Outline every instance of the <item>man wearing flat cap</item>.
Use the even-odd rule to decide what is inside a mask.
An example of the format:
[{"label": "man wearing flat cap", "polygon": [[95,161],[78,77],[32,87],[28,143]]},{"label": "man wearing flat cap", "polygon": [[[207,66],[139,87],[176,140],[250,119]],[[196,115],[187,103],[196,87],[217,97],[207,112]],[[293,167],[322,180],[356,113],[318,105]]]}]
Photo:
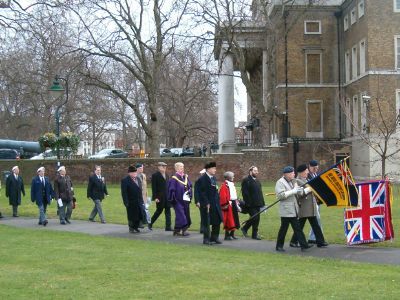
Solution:
[{"label": "man wearing flat cap", "polygon": [[[310,180],[318,176],[319,166],[319,164],[317,160],[313,159],[312,161],[311,159],[308,165],[309,175],[308,173],[307,179]],[[320,216],[320,209],[322,202],[318,199],[312,194],[312,198],[313,197],[317,204],[316,218],[319,226],[322,231],[322,226]],[[318,241],[316,241],[316,236],[313,230],[313,228],[311,228],[309,234],[308,242],[314,244]]]},{"label": "man wearing flat cap", "polygon": [[[319,247],[325,247],[328,245],[325,241],[323,234],[319,225],[316,218],[317,209],[317,205],[313,195],[310,187],[305,187],[302,194],[297,196],[299,206],[299,210],[298,214],[300,226],[301,230],[303,230],[305,224],[308,219],[312,229],[315,233],[317,245]],[[302,164],[297,167],[297,176],[296,180],[298,185],[301,186],[306,184],[308,180],[307,179],[309,172],[306,164]],[[290,244],[291,247],[298,247],[296,236],[293,234]]]},{"label": "man wearing flat cap", "polygon": [[65,225],[71,223],[70,220],[72,213],[72,206],[74,193],[73,190],[72,182],[70,178],[66,173],[66,169],[63,165],[57,169],[58,173],[54,181],[54,185],[55,199],[57,200],[58,212],[60,220],[60,224]]},{"label": "man wearing flat cap", "polygon": [[137,177],[137,168],[131,165],[128,169],[128,176],[127,176],[121,180],[121,193],[124,205],[125,205],[127,213],[128,224],[130,233],[140,233],[139,224],[144,216],[141,207],[143,204],[143,198],[142,191],[139,185],[139,181]]},{"label": "man wearing flat cap", "polygon": [[171,224],[171,208],[170,204],[167,200],[167,185],[169,177],[166,171],[167,164],[163,162],[159,162],[157,165],[158,171],[151,175],[152,195],[152,199],[156,204],[156,210],[153,215],[150,223],[147,227],[152,231],[152,227],[155,222],[164,210],[165,218],[165,231],[172,231]]},{"label": "man wearing flat cap", "polygon": [[40,167],[37,171],[37,175],[32,179],[31,188],[31,201],[36,203],[39,209],[39,225],[47,226],[48,222],[46,217],[47,205],[51,203],[51,202],[54,197],[54,191],[52,186],[49,180],[45,175],[45,167]]},{"label": "man wearing flat cap", "polygon": [[[197,190],[198,188],[198,200],[200,204],[200,208],[201,222],[203,230],[203,244],[209,245],[213,243],[218,244],[223,244],[219,239],[220,224],[221,224],[223,219],[220,205],[219,196],[216,178],[215,176],[216,172],[216,162],[210,162],[205,165],[206,172],[197,180],[195,188]],[[211,235],[210,232],[210,224],[211,226]]]},{"label": "man wearing flat cap", "polygon": [[243,199],[248,210],[250,216],[252,217],[256,215],[255,217],[250,219],[241,229],[244,236],[247,237],[247,232],[250,227],[252,227],[252,239],[261,240],[261,236],[258,234],[258,230],[260,219],[259,211],[265,206],[264,196],[263,196],[261,184],[257,179],[258,173],[258,168],[255,166],[251,166],[248,172],[249,175],[242,180],[241,186]]},{"label": "man wearing flat cap", "polygon": [[148,203],[147,189],[147,180],[146,176],[144,172],[144,165],[141,163],[137,163],[135,166],[137,170],[137,177],[139,185],[142,191],[143,204],[142,206],[143,214],[145,215],[144,222],[141,221],[140,226],[140,228],[144,228],[142,223],[146,224],[148,224],[151,222],[151,218],[150,213],[148,209],[150,203]]},{"label": "man wearing flat cap", "polygon": [[12,173],[7,177],[6,182],[6,195],[9,199],[9,203],[12,207],[13,211],[13,217],[18,217],[18,206],[21,205],[21,194],[25,195],[24,185],[22,177],[19,175],[20,171],[18,166],[14,166],[12,169]]},{"label": "man wearing flat cap", "polygon": [[302,250],[305,250],[311,247],[307,243],[306,239],[298,221],[298,216],[299,208],[296,196],[304,194],[303,188],[299,186],[295,179],[294,167],[288,166],[283,169],[283,176],[276,182],[275,191],[277,200],[280,200],[279,212],[281,219],[281,225],[278,234],[276,246],[276,251],[280,252],[284,252],[284,243],[289,224],[290,224],[299,243]]}]

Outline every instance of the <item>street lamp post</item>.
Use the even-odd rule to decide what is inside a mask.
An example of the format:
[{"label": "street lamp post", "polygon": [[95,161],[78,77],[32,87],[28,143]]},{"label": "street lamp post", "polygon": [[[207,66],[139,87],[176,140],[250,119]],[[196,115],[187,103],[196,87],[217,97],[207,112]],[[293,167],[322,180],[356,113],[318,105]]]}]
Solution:
[{"label": "street lamp post", "polygon": [[[56,125],[57,147],[56,152],[57,150],[57,167],[60,167],[60,151],[59,147],[60,129],[60,108],[68,102],[69,93],[68,84],[68,80],[65,78],[60,77],[56,75],[52,85],[49,89],[50,94],[56,99],[60,98],[64,93],[65,91],[66,98],[65,96],[65,101],[61,102],[56,108],[55,115]],[[65,82],[65,89],[61,86],[60,81],[61,80]]]}]

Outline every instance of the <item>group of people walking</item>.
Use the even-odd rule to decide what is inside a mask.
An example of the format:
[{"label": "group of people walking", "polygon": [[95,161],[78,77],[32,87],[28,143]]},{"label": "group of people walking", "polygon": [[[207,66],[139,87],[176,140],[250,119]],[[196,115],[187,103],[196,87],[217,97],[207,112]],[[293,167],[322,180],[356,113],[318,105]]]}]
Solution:
[{"label": "group of people walking", "polygon": [[[216,179],[217,166],[215,162],[207,163],[193,186],[181,161],[174,164],[175,173],[170,176],[166,172],[167,164],[159,161],[156,172],[151,176],[152,197],[147,197],[147,180],[143,170],[143,163],[128,167],[128,175],[121,180],[121,197],[127,213],[129,233],[139,233],[146,223],[150,231],[163,211],[165,216],[165,230],[172,232],[173,236],[188,236],[191,224],[190,207],[192,200],[199,209],[201,219],[200,230],[203,235],[203,245],[222,244],[219,238],[221,223],[223,223],[226,241],[237,240],[235,233],[240,228],[245,237],[249,237],[248,232],[251,227],[251,239],[262,240],[259,231],[260,213],[266,209],[261,183],[257,180],[258,168],[252,165],[248,170],[248,175],[241,181],[241,192],[243,201],[240,200],[234,182],[235,174],[230,171],[224,173],[224,180],[219,188]],[[288,166],[283,169],[283,176],[276,182],[275,189],[281,220],[281,225],[277,236],[276,251],[282,252],[287,231],[290,224],[294,232],[289,245],[306,251],[314,243],[319,247],[327,247],[320,223],[319,208],[310,188],[306,186],[307,181],[317,176],[318,162],[313,159],[308,165],[304,164],[297,167],[297,179],[293,167]],[[75,201],[73,185],[71,179],[66,173],[66,168],[62,166],[57,169],[57,175],[53,185],[45,174],[45,168],[40,166],[31,184],[31,200],[37,204],[39,211],[39,225],[47,226],[48,222],[46,215],[47,207],[55,198],[57,205],[57,212],[62,225],[70,224]],[[106,223],[102,208],[102,201],[108,194],[107,187],[100,166],[95,166],[93,174],[88,178],[87,197],[93,201],[94,206],[88,220],[94,222],[98,214],[101,223]],[[15,166],[6,181],[6,194],[13,209],[13,216],[18,218],[18,207],[25,192],[23,180],[19,174],[19,167]],[[313,232],[308,242],[302,229],[308,219]],[[240,227],[239,212],[250,214],[250,218]],[[156,205],[156,209],[152,217],[148,208],[151,199]],[[175,222],[173,227],[171,220],[171,207],[175,213]]]}]

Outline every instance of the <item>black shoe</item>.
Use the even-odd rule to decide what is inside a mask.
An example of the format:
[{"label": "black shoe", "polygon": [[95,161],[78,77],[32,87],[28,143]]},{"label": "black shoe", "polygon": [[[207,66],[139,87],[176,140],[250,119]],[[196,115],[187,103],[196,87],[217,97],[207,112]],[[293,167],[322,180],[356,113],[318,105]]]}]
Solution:
[{"label": "black shoe", "polygon": [[322,247],[327,247],[328,245],[328,243],[326,242],[321,243],[317,244],[317,247],[321,248]]},{"label": "black shoe", "polygon": [[308,244],[316,244],[316,240],[308,240]]},{"label": "black shoe", "polygon": [[95,220],[90,218],[89,219],[90,222],[95,222]]},{"label": "black shoe", "polygon": [[222,242],[218,239],[213,239],[209,241],[216,244],[222,244]]},{"label": "black shoe", "polygon": [[212,245],[208,239],[204,239],[203,242],[204,245]]},{"label": "black shoe", "polygon": [[262,240],[261,236],[259,235],[256,236],[251,238],[257,240]]},{"label": "black shoe", "polygon": [[186,236],[185,237],[190,235],[190,233],[186,231],[183,231],[182,234],[182,236]]},{"label": "black shoe", "polygon": [[237,240],[238,239],[235,235],[234,233],[236,232],[232,231],[230,232],[230,236],[231,236],[233,240]]},{"label": "black shoe", "polygon": [[301,250],[302,251],[306,251],[314,246],[315,245],[310,244],[312,245],[307,245],[306,247],[302,247]]},{"label": "black shoe", "polygon": [[13,217],[19,217],[19,215],[18,214],[14,214]]},{"label": "black shoe", "polygon": [[140,233],[140,230],[136,228],[130,228],[129,231],[131,233],[135,233],[133,234],[137,233]]},{"label": "black shoe", "polygon": [[64,221],[60,221],[61,226],[62,225],[66,225],[66,222]]},{"label": "black shoe", "polygon": [[284,252],[286,251],[282,248],[284,247],[276,247],[276,251],[279,252]]},{"label": "black shoe", "polygon": [[48,223],[48,221],[46,219],[43,223],[44,228]]},{"label": "black shoe", "polygon": [[106,221],[104,220],[100,222],[103,224],[106,224]]},{"label": "black shoe", "polygon": [[152,230],[152,224],[148,224],[148,228],[151,232]]},{"label": "black shoe", "polygon": [[165,231],[173,231],[173,229],[171,228],[165,228]]},{"label": "black shoe", "polygon": [[241,228],[242,233],[244,237],[248,237],[247,231],[245,229]]},{"label": "black shoe", "polygon": [[230,236],[225,236],[224,240],[232,240],[234,239]]},{"label": "black shoe", "polygon": [[69,224],[70,224],[72,223],[68,220],[70,219],[65,219],[65,222]]},{"label": "black shoe", "polygon": [[38,222],[38,225],[43,225],[43,223],[42,222]]},{"label": "black shoe", "polygon": [[301,246],[297,243],[290,242],[290,247],[297,248],[299,248]]}]

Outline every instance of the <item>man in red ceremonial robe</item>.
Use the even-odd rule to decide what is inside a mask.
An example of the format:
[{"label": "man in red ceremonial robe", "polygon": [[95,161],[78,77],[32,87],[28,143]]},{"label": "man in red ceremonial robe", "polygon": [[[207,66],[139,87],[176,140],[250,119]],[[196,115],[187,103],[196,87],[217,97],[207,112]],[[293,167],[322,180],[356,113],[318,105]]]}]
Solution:
[{"label": "man in red ceremonial robe", "polygon": [[220,203],[222,211],[223,217],[223,221],[225,233],[225,240],[233,240],[238,238],[234,234],[235,230],[240,228],[238,213],[240,210],[239,202],[237,198],[237,194],[236,189],[233,182],[234,176],[233,172],[228,171],[224,173],[224,178],[225,180],[220,189]]}]

